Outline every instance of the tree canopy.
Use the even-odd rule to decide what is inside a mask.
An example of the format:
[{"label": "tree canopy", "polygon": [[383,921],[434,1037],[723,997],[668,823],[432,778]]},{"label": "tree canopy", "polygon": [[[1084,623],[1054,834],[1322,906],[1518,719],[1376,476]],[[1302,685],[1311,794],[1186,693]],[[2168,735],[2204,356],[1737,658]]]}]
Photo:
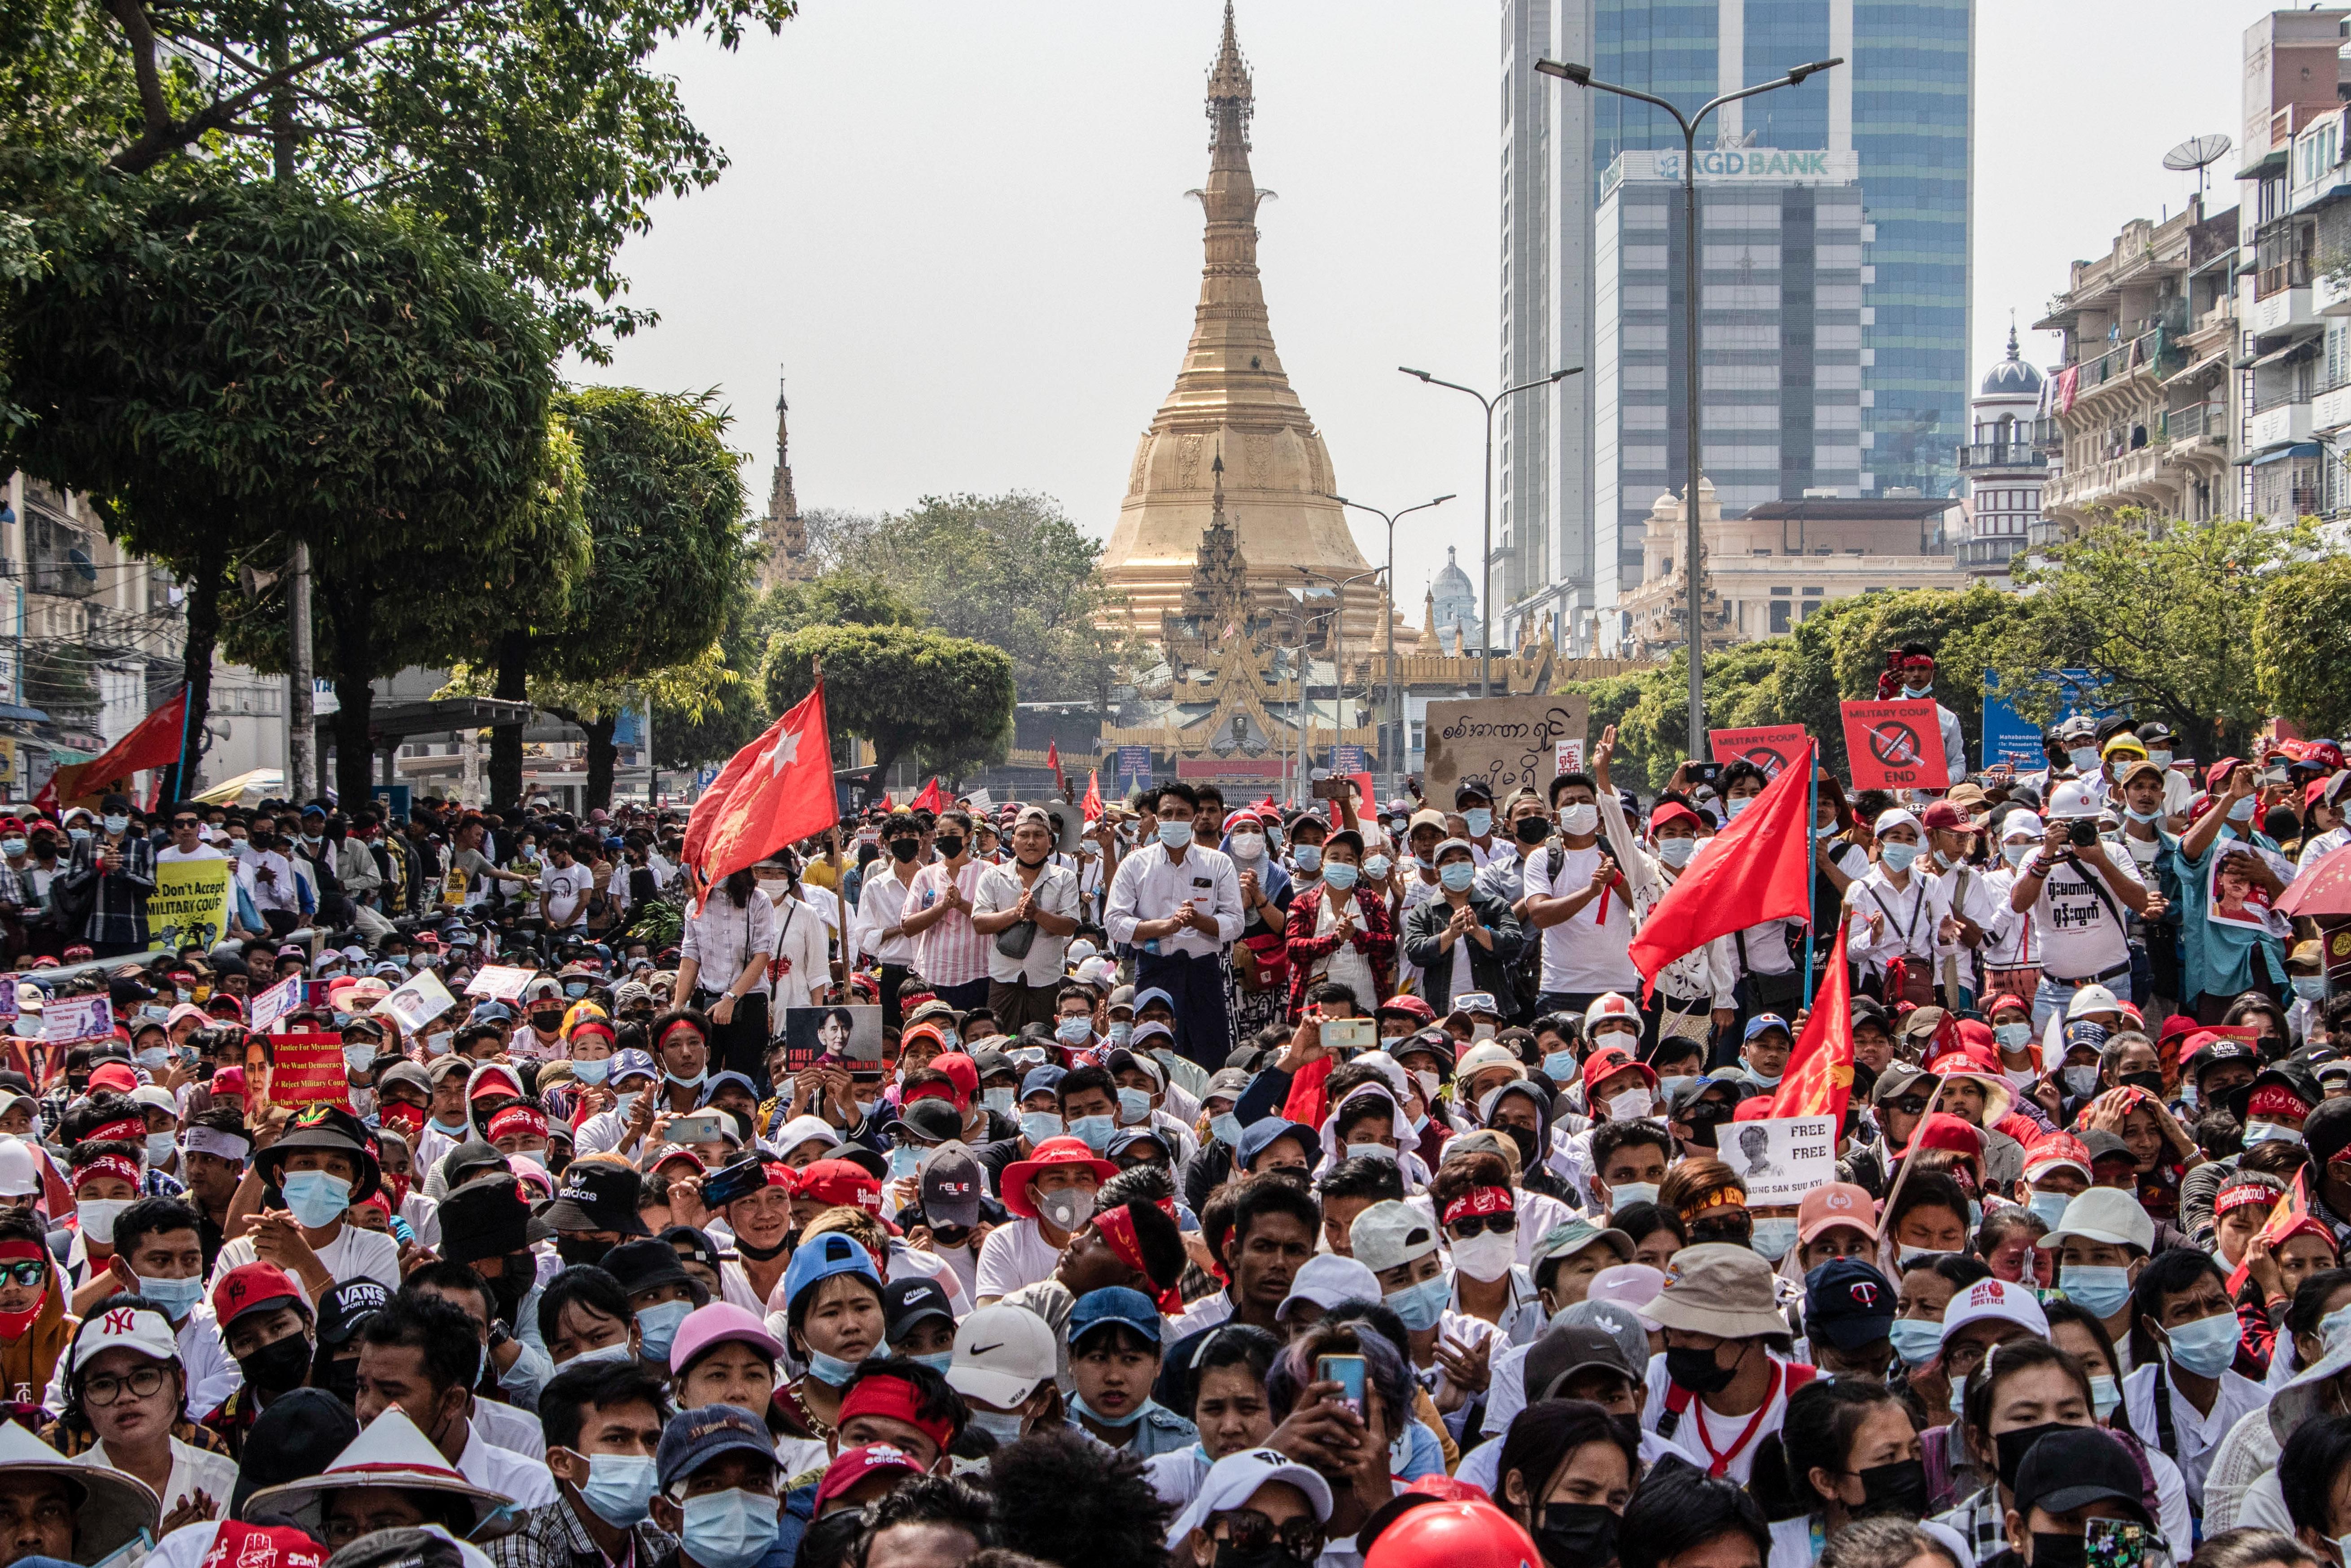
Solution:
[{"label": "tree canopy", "polygon": [[894,625],[816,625],[776,634],[768,651],[764,686],[771,710],[779,713],[810,695],[817,663],[822,665],[829,725],[834,734],[862,737],[875,746],[874,779],[883,779],[898,760],[913,760],[920,768],[954,777],[969,768],[1003,759],[1013,735],[1015,681],[1012,658],[998,648],[932,631]]}]

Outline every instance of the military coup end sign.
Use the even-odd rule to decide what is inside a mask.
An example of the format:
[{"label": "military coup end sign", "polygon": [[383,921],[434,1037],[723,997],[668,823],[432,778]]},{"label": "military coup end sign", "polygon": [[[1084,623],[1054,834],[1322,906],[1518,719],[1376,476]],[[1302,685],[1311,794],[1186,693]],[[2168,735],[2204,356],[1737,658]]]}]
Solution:
[{"label": "military coup end sign", "polygon": [[1841,706],[1852,776],[1855,789],[1944,789],[1949,784],[1936,702],[1928,699],[1895,701],[1845,701]]},{"label": "military coup end sign", "polygon": [[1810,742],[1807,732],[1801,724],[1729,729],[1710,729],[1708,735],[1713,761],[1721,765],[1745,759],[1761,768],[1767,779],[1775,779],[1787,766],[1802,758]]}]

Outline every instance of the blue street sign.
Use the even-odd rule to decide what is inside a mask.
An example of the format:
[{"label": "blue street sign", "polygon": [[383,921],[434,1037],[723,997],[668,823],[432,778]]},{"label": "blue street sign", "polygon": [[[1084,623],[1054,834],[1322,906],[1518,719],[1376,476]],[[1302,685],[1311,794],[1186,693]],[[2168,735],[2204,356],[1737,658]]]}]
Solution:
[{"label": "blue street sign", "polygon": [[1343,744],[1333,747],[1333,772],[1343,774],[1359,773],[1368,771],[1364,747],[1353,744]]},{"label": "blue street sign", "polygon": [[[2024,719],[1999,695],[1997,675],[1987,670],[1984,678],[1983,717],[1983,765],[1987,768],[2004,762],[2020,772],[2038,770],[2046,764],[2041,739],[2044,729]],[[2121,706],[2099,701],[2107,683],[2086,670],[2068,668],[2050,674],[2061,687],[2061,706],[2050,721],[2052,726],[2067,718],[2085,715],[2096,720],[2119,710]]]},{"label": "blue street sign", "polygon": [[1154,771],[1152,750],[1148,746],[1122,745],[1117,749],[1115,776],[1123,784],[1128,780],[1142,783],[1150,781]]}]

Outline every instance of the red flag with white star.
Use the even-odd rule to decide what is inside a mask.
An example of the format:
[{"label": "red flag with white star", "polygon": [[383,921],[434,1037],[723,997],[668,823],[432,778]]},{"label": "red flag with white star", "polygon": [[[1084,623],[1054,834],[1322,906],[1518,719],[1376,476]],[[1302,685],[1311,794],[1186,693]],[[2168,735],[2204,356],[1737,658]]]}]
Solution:
[{"label": "red flag with white star", "polygon": [[788,711],[757,740],[732,758],[688,821],[686,859],[705,888],[788,846],[836,825],[839,815],[820,679],[811,695]]}]

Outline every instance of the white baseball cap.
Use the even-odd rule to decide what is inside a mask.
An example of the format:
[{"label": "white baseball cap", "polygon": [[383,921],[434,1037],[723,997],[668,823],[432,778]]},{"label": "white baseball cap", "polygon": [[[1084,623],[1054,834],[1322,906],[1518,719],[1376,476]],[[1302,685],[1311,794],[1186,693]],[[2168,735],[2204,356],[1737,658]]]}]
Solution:
[{"label": "white baseball cap", "polygon": [[15,1138],[0,1139],[0,1197],[15,1197],[39,1193],[43,1190],[38,1161],[31,1147]]},{"label": "white baseball cap", "polygon": [[1042,1318],[1022,1308],[1000,1304],[977,1308],[957,1326],[946,1382],[957,1392],[1000,1409],[1016,1407],[1034,1394],[1040,1382],[1055,1377],[1059,1361],[1054,1333]]},{"label": "white baseball cap", "polygon": [[2045,836],[2045,828],[2041,819],[2032,811],[2021,809],[2011,812],[2003,819],[1999,833],[2000,841],[2005,842],[2023,839],[2038,841]]},{"label": "white baseball cap", "polygon": [[1384,1200],[1363,1210],[1350,1225],[1350,1242],[1355,1260],[1375,1275],[1437,1250],[1437,1227],[1426,1214],[1401,1200]]},{"label": "white baseball cap", "polygon": [[1995,1279],[1984,1279],[1952,1298],[1947,1306],[1938,1343],[1947,1343],[1957,1330],[1977,1321],[1994,1319],[2015,1323],[2045,1339],[2050,1330],[2043,1310],[2026,1287]]},{"label": "white baseball cap", "polygon": [[1346,1300],[1379,1301],[1384,1293],[1373,1271],[1357,1259],[1332,1254],[1316,1254],[1301,1266],[1294,1276],[1290,1291],[1277,1312],[1277,1321],[1286,1321],[1294,1304],[1301,1301],[1315,1302],[1326,1312]]},{"label": "white baseball cap", "polygon": [[1333,1504],[1328,1482],[1318,1473],[1275,1448],[1262,1448],[1232,1453],[1212,1465],[1192,1501],[1170,1526],[1165,1543],[1170,1551],[1176,1550],[1194,1530],[1201,1528],[1212,1515],[1241,1507],[1263,1487],[1278,1481],[1292,1485],[1307,1497],[1320,1522],[1328,1524]]},{"label": "white baseball cap", "polygon": [[1454,1077],[1465,1084],[1479,1072],[1490,1068],[1507,1066],[1513,1070],[1513,1076],[1524,1078],[1525,1067],[1511,1050],[1492,1040],[1479,1042],[1462,1053],[1457,1061]]},{"label": "white baseball cap", "polygon": [[2050,1248],[2059,1248],[2065,1239],[2075,1237],[2097,1243],[2137,1247],[2143,1252],[2152,1252],[2155,1237],[2154,1222],[2133,1194],[2117,1188],[2100,1186],[2086,1189],[2070,1199],[2058,1226],[2036,1245]]},{"label": "white baseball cap", "polygon": [[101,1352],[113,1348],[126,1348],[156,1361],[175,1361],[180,1354],[175,1334],[162,1313],[148,1308],[117,1306],[85,1321],[73,1341],[68,1372],[78,1372]]}]

